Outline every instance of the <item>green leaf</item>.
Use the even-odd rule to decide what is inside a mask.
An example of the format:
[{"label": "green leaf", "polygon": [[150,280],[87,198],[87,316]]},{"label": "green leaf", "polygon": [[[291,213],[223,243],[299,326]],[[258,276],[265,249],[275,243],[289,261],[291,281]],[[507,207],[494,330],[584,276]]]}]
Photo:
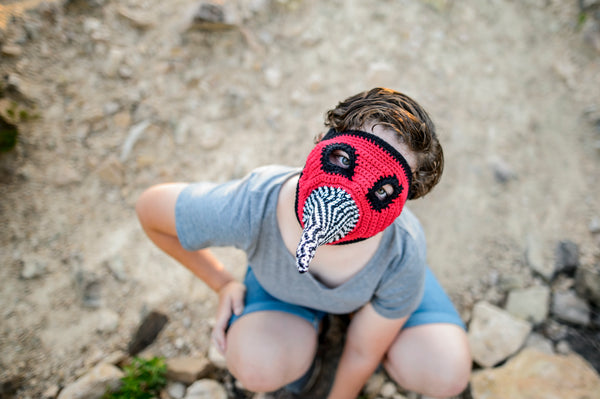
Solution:
[{"label": "green leaf", "polygon": [[17,143],[18,131],[17,126],[7,122],[0,116],[0,152],[7,152],[13,149]]},{"label": "green leaf", "polygon": [[119,390],[115,392],[105,394],[104,399],[151,399],[159,396],[160,390],[166,386],[167,382],[166,374],[167,370],[165,359],[156,357],[149,359],[145,359],[134,357],[130,365],[123,367],[125,375],[121,380],[122,384]]}]

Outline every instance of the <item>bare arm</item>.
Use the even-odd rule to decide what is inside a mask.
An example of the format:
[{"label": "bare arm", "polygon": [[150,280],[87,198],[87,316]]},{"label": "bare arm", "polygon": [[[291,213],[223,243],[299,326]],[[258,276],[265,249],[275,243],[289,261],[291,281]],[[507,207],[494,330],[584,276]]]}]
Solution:
[{"label": "bare arm", "polygon": [[245,287],[242,283],[237,282],[218,259],[207,249],[195,251],[188,251],[183,248],[177,236],[175,224],[175,205],[178,195],[188,185],[183,183],[155,185],[141,195],[136,204],[136,211],[141,224],[148,237],[163,251],[178,261],[196,276],[201,279],[212,289],[219,294],[219,302],[213,334],[213,338],[221,352],[225,352],[226,346],[225,330],[232,313],[239,314],[243,311]]},{"label": "bare arm", "polygon": [[407,318],[397,319],[387,319],[377,313],[371,304],[367,304],[354,316],[350,324],[344,349],[338,367],[333,385],[328,399],[347,398],[355,398],[379,364],[401,329]]},{"label": "bare arm", "polygon": [[136,204],[136,211],[142,227],[150,239],[161,249],[179,262],[207,284],[211,288],[217,292],[226,284],[234,279],[231,275],[208,249],[196,251],[187,251],[180,245],[175,226],[175,205],[178,195],[187,185],[182,183],[155,185],[141,195]]}]

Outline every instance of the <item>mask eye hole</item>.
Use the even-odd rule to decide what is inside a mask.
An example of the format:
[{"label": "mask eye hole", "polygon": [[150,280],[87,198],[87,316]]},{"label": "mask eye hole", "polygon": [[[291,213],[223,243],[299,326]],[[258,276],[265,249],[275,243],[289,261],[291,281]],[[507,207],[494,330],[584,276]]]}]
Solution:
[{"label": "mask eye hole", "polygon": [[322,151],[321,163],[323,171],[327,173],[340,175],[352,180],[356,163],[357,156],[354,148],[348,144],[342,143],[335,143],[324,147]]},{"label": "mask eye hole", "polygon": [[348,154],[344,151],[339,149],[332,151],[329,156],[329,162],[338,166],[342,168],[348,169],[351,165],[351,161]]},{"label": "mask eye hole", "polygon": [[403,191],[403,187],[395,176],[387,176],[379,179],[369,191],[367,194],[367,198],[371,206],[371,208],[377,211],[381,211],[387,208]]},{"label": "mask eye hole", "polygon": [[388,184],[387,184],[383,186],[374,191],[375,196],[381,201],[385,201],[386,199],[394,194],[394,189],[392,185]]}]

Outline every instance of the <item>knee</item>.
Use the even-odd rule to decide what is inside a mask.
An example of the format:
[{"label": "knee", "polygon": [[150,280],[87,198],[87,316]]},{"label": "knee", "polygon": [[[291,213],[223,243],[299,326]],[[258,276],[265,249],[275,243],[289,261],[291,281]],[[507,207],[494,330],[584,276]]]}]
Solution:
[{"label": "knee", "polygon": [[228,353],[227,360],[227,366],[232,375],[238,380],[245,389],[254,392],[268,392],[277,390],[286,384],[286,373],[283,367],[277,367],[277,365],[282,363],[272,359],[269,361],[268,356],[245,353],[232,355]]},{"label": "knee", "polygon": [[446,398],[456,396],[463,392],[467,388],[470,378],[472,362],[469,350],[460,350],[454,351],[450,350],[445,353],[438,353],[426,360],[423,360],[420,367],[414,367],[402,360],[388,357],[384,363],[386,369],[389,375],[401,386],[407,389],[435,398]]},{"label": "knee", "polygon": [[457,396],[463,392],[467,388],[470,378],[472,362],[469,355],[462,359],[454,359],[438,365],[434,369],[429,378],[431,382],[429,396],[441,398],[445,398]]}]

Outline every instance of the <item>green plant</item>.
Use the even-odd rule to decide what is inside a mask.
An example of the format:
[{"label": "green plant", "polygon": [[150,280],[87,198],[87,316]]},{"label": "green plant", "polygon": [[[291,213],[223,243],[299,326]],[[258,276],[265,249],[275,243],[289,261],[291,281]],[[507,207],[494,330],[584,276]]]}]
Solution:
[{"label": "green plant", "polygon": [[160,390],[166,386],[167,382],[166,374],[167,368],[164,358],[155,357],[150,359],[145,359],[134,357],[131,364],[124,367],[125,376],[121,380],[122,384],[118,391],[112,392],[107,392],[102,399],[151,399],[159,396]]},{"label": "green plant", "polygon": [[7,122],[0,116],[0,152],[7,152],[13,149],[17,143],[18,131],[17,126]]}]

